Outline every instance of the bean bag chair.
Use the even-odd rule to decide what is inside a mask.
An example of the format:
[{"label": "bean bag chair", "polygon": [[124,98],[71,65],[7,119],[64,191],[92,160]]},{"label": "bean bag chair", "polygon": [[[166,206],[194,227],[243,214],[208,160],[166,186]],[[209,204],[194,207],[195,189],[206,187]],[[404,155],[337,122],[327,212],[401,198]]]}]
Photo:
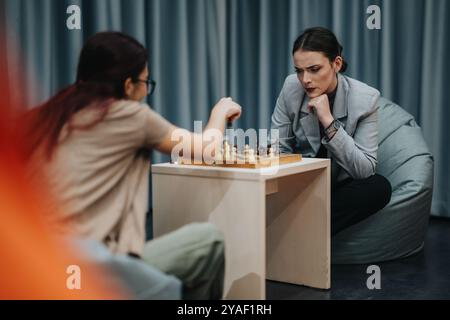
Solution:
[{"label": "bean bag chair", "polygon": [[384,98],[380,98],[378,114],[379,128],[379,143],[377,172],[385,177],[390,181],[392,188],[391,200],[385,208],[363,221],[342,231],[332,238],[332,263],[339,264],[361,264],[378,262],[406,257],[420,251],[423,247],[431,206],[433,186],[433,158],[422,135],[421,129],[416,123],[413,117],[399,106]]}]

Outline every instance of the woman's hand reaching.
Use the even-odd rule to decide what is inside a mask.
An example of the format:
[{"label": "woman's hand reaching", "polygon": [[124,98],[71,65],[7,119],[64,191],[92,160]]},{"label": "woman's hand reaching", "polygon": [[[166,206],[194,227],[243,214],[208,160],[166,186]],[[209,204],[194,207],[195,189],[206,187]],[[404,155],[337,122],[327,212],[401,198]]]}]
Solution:
[{"label": "woman's hand reaching", "polygon": [[211,116],[224,119],[226,121],[231,121],[231,122],[236,120],[240,117],[242,110],[241,106],[232,100],[232,98],[223,98],[219,100],[219,101],[214,107],[212,111]]}]

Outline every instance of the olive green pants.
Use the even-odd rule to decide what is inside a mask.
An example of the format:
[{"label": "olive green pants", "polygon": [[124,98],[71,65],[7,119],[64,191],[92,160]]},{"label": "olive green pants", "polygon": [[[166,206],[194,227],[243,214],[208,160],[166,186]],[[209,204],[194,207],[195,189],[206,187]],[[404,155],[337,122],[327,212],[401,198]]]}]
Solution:
[{"label": "olive green pants", "polygon": [[173,275],[182,281],[183,285],[183,299],[191,300],[198,299],[221,299],[223,294],[224,267],[224,239],[222,233],[213,224],[207,223],[193,223],[185,226],[175,231],[150,241],[146,243],[142,255],[142,259],[152,266],[167,274]]}]

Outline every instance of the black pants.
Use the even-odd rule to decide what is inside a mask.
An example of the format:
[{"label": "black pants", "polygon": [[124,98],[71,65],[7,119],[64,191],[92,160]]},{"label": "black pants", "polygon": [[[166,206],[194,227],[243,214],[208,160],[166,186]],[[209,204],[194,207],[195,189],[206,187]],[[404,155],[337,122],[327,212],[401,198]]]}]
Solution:
[{"label": "black pants", "polygon": [[348,179],[339,183],[332,189],[331,196],[331,226],[332,236],[345,229],[367,218],[385,207],[389,202],[391,197],[392,189],[388,180],[380,175],[376,174],[368,178],[359,180]]}]

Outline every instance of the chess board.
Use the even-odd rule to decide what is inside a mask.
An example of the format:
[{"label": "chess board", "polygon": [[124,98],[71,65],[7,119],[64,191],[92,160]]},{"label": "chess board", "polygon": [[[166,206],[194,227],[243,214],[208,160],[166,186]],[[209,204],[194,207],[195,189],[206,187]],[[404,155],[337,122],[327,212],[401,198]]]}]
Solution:
[{"label": "chess board", "polygon": [[194,161],[187,161],[180,159],[179,164],[186,165],[209,166],[225,167],[234,168],[241,168],[254,169],[270,167],[289,163],[298,162],[302,160],[302,154],[280,154],[278,155],[268,155],[260,156],[258,155],[251,159],[239,157],[232,159],[216,159],[212,164],[202,163],[194,163]]}]

